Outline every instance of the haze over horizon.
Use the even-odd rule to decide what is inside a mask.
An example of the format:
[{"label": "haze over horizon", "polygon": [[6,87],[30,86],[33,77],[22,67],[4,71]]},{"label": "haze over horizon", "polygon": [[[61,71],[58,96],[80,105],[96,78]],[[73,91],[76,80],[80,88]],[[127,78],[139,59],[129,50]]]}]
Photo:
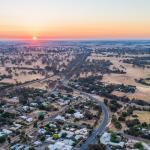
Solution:
[{"label": "haze over horizon", "polygon": [[28,0],[24,1],[16,0],[11,1],[7,0],[0,0],[0,39],[31,39],[32,37],[36,37],[39,39],[150,39],[150,10],[149,8],[150,4],[150,0],[104,0],[41,0]]}]

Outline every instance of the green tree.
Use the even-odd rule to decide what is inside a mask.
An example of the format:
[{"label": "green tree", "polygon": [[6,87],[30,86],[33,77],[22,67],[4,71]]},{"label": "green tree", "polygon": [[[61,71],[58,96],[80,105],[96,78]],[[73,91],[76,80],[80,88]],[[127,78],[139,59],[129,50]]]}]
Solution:
[{"label": "green tree", "polygon": [[90,144],[88,150],[106,150],[106,146],[103,144]]},{"label": "green tree", "polygon": [[62,132],[61,138],[66,138],[67,134],[65,131],[63,134]]},{"label": "green tree", "polygon": [[38,126],[37,121],[35,121],[33,125],[34,128],[37,128]]},{"label": "green tree", "polygon": [[45,115],[43,114],[45,113],[39,113],[38,119],[40,120],[44,120]]},{"label": "green tree", "polygon": [[143,145],[141,145],[143,144],[139,142],[134,144],[134,148],[140,149],[141,150],[145,150]]},{"label": "green tree", "polygon": [[6,140],[6,136],[1,136],[0,139],[0,143],[4,143]]},{"label": "green tree", "polygon": [[56,140],[60,137],[59,136],[58,134],[54,134],[53,137],[54,140]]}]

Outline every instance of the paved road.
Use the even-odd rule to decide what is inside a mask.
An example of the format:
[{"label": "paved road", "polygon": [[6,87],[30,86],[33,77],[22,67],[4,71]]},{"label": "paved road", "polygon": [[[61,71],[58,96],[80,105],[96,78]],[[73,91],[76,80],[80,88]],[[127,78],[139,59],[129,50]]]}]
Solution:
[{"label": "paved road", "polygon": [[[102,135],[104,132],[109,122],[109,110],[107,106],[102,102],[101,102],[94,97],[93,96],[92,94],[89,94],[85,92],[82,92],[78,90],[71,87],[69,88],[71,88],[75,91],[79,92],[80,94],[90,98],[91,100],[92,98],[94,102],[95,101],[99,102],[100,107],[101,105],[102,113],[102,119],[101,119],[99,124],[98,127],[99,128],[94,129],[93,132],[81,146],[79,149],[80,150],[88,150],[88,146],[91,144],[97,143],[96,142],[97,137]],[[63,84],[68,87],[70,87],[66,84],[68,83],[67,80],[63,80]]]},{"label": "paved road", "polygon": [[[109,111],[107,107],[103,102],[99,102],[100,105],[102,109],[102,113],[103,115],[101,120],[100,121],[98,128],[93,131],[93,132],[82,145],[81,144],[80,150],[87,150],[90,143],[91,144],[92,144],[96,142],[96,140],[97,136],[98,136],[102,135],[106,128],[108,124],[109,120]],[[83,94],[87,96],[89,96],[90,100],[91,99],[99,101],[90,94],[85,93],[81,92]]]},{"label": "paved road", "polygon": [[[100,121],[98,128],[96,128],[93,132],[82,145],[81,144],[80,150],[86,150],[88,149],[88,145],[96,142],[96,140],[97,136],[102,135],[106,128],[109,120],[109,111],[105,104],[103,102],[99,102],[99,106],[100,105],[102,109],[102,113],[103,115],[101,120]],[[69,72],[68,74],[69,78],[75,70],[80,67],[80,66],[85,59],[86,57],[87,59],[87,55],[83,57],[82,61],[78,62]],[[22,87],[38,82],[43,82],[50,78],[51,77],[53,76],[49,76],[49,77],[42,79],[34,81],[27,83],[17,86],[15,86],[15,88],[18,87]],[[84,95],[90,98],[91,99],[98,101],[96,98],[95,98],[90,94],[83,92],[78,91],[79,90],[73,89],[75,90],[81,93],[81,95]],[[68,80],[66,79],[69,79],[65,77],[60,81],[63,85],[67,86]],[[53,118],[57,116],[59,114],[57,113],[52,116],[49,118]],[[58,85],[56,85],[54,89],[52,91],[56,89]],[[9,90],[8,88],[7,90]]]},{"label": "paved road", "polygon": [[[96,140],[97,136],[102,135],[106,128],[108,124],[109,120],[109,111],[107,107],[103,102],[99,102],[100,107],[101,105],[102,111],[102,115],[103,115],[101,120],[100,121],[98,128],[96,128],[93,132],[82,145],[81,144],[80,150],[87,150],[90,143],[91,144],[96,142]],[[73,75],[71,74],[77,70],[75,69],[78,69],[86,59],[88,55],[85,55],[80,62],[79,62],[70,70],[68,74],[69,74],[69,77],[70,79],[70,74]],[[100,100],[98,100],[91,95],[93,94],[87,94],[89,93],[82,92],[78,90],[73,88],[73,90],[78,92],[82,94],[80,95],[85,95],[85,96],[90,98],[91,99],[98,101]],[[62,80],[60,81],[64,86],[69,87],[68,84],[68,78],[67,78],[68,76],[64,76],[66,77],[62,78]],[[71,86],[70,88],[72,88]]]}]

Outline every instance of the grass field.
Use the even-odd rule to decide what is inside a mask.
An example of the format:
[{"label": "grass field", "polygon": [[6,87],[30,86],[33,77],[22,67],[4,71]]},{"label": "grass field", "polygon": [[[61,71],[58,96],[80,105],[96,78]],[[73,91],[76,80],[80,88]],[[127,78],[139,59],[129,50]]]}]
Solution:
[{"label": "grass field", "polygon": [[146,111],[134,111],[133,115],[137,115],[139,120],[141,121],[139,122],[145,122],[150,123],[150,112]]}]

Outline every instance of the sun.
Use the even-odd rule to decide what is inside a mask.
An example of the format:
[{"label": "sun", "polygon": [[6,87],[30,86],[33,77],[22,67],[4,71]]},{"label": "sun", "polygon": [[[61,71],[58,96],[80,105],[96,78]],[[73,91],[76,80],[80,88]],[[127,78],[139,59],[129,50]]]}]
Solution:
[{"label": "sun", "polygon": [[37,41],[37,37],[34,36],[32,39],[35,41],[36,39]]}]

